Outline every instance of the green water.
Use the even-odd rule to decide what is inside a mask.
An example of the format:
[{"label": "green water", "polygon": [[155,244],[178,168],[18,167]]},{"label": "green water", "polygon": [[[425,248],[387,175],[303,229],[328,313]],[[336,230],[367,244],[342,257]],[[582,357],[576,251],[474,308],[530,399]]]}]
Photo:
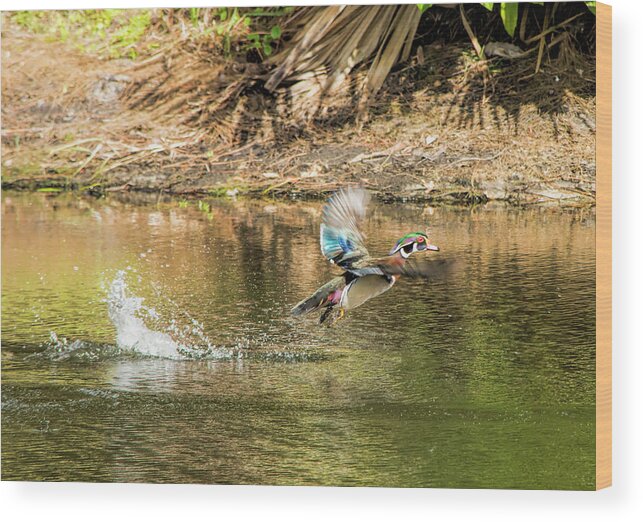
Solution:
[{"label": "green water", "polygon": [[333,328],[320,327],[315,320],[290,318],[289,308],[335,274],[319,253],[318,234],[321,204],[262,201],[211,201],[208,206],[168,201],[130,202],[120,197],[97,201],[73,197],[4,193],[2,209],[2,480],[170,482],[176,483],[341,485],[590,489],[594,488],[595,288],[594,213],[586,210],[480,208],[460,210],[412,205],[374,205],[365,229],[371,254],[382,255],[406,232],[429,228],[431,241],[441,247],[440,256],[459,261],[457,270],[438,282],[401,281],[389,292],[352,311]]}]

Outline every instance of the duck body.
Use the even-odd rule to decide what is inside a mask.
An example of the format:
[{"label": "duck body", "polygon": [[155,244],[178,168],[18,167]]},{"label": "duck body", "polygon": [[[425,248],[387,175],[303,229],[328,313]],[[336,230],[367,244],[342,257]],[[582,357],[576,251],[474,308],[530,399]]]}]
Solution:
[{"label": "duck body", "polygon": [[313,294],[296,305],[291,312],[295,317],[321,309],[320,323],[324,322],[335,308],[339,309],[339,316],[334,322],[343,317],[345,311],[355,309],[371,299],[389,290],[403,274],[415,277],[423,275],[422,271],[417,264],[407,265],[408,259],[413,252],[439,249],[429,244],[427,236],[419,232],[406,235],[398,241],[387,257],[371,258],[363,242],[363,237],[357,225],[364,217],[369,198],[368,193],[360,188],[350,188],[341,190],[331,197],[323,210],[320,234],[320,243],[322,252],[329,262],[343,270],[342,275],[334,278],[316,290]]},{"label": "duck body", "polygon": [[309,298],[305,299],[293,308],[292,314],[298,316],[322,308],[328,308],[328,313],[322,317],[322,322],[327,318],[333,307],[339,307],[345,311],[356,308],[371,299],[389,290],[395,283],[397,279],[395,276],[386,276],[371,274],[359,277],[354,276],[349,272],[345,272],[342,276],[336,277],[316,290]]}]

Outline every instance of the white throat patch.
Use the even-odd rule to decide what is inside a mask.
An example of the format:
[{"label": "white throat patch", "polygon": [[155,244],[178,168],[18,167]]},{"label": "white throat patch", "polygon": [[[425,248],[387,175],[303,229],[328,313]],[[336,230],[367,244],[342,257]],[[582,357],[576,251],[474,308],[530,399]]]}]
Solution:
[{"label": "white throat patch", "polygon": [[411,251],[407,252],[405,249],[405,247],[401,247],[399,251],[404,259],[408,259],[412,253],[417,252],[417,243],[413,243],[413,247]]}]

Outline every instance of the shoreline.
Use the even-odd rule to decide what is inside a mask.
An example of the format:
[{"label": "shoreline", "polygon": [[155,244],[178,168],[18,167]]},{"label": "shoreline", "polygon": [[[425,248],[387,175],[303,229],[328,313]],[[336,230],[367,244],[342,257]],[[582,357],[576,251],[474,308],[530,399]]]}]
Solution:
[{"label": "shoreline", "polygon": [[[2,190],[82,191],[95,196],[116,192],[164,193],[184,197],[228,197],[237,195],[294,199],[321,199],[341,186],[359,183],[385,201],[420,201],[435,204],[472,205],[499,200],[511,205],[556,204],[563,206],[595,206],[595,94],[585,78],[591,76],[592,62],[588,57],[585,70],[576,71],[555,62],[544,65],[539,76],[525,85],[518,74],[534,66],[529,58],[511,62],[495,61],[493,74],[480,62],[471,61],[468,43],[432,44],[425,46],[426,58],[391,74],[365,120],[357,122],[351,102],[338,102],[323,119],[305,125],[289,118],[250,78],[250,71],[236,73],[245,90],[225,107],[190,121],[188,108],[203,101],[208,75],[177,84],[187,73],[181,58],[190,56],[197,62],[190,67],[227,73],[237,67],[236,62],[199,63],[201,57],[177,48],[172,60],[105,60],[8,26],[3,29],[3,68]],[[175,102],[176,92],[181,93],[182,105]]]}]

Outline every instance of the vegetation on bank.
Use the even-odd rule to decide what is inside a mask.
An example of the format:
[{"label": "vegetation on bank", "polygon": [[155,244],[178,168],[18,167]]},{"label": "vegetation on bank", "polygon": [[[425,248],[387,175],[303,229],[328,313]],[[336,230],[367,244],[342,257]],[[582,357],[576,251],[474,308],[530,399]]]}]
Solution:
[{"label": "vegetation on bank", "polygon": [[[135,58],[153,53],[160,47],[159,41],[170,35],[181,38],[188,37],[195,40],[214,40],[223,55],[229,56],[233,52],[256,52],[261,56],[270,56],[282,33],[278,20],[292,13],[294,7],[272,8],[222,8],[209,8],[131,10],[121,9],[50,11],[20,11],[12,15],[12,20],[23,28],[36,34],[46,35],[50,41],[69,42],[79,50],[100,55],[109,58]],[[273,19],[276,23],[270,24]]]},{"label": "vegetation on bank", "polygon": [[[23,62],[40,55],[43,64],[27,63],[27,73],[3,84],[3,183],[51,189],[69,187],[100,192],[110,188],[205,192],[210,194],[320,192],[344,181],[364,179],[386,193],[430,199],[446,194],[475,202],[522,189],[532,181],[554,185],[562,172],[571,192],[593,197],[593,184],[589,145],[593,138],[595,20],[592,2],[499,4],[234,8],[22,12],[5,14],[5,30],[19,30]],[[39,40],[58,47],[59,67],[45,70],[46,53],[31,52]],[[524,128],[524,119],[531,144],[511,144]],[[68,48],[75,48],[80,57],[65,61]],[[459,172],[463,166],[472,172],[464,176]]]},{"label": "vegetation on bank", "polygon": [[[21,11],[9,15],[16,24],[34,33],[47,35],[48,39],[71,43],[80,50],[112,58],[147,56],[162,46],[159,42],[168,36],[212,44],[211,50],[224,56],[241,55],[250,62],[262,62],[270,58],[275,51],[281,51],[281,61],[294,61],[301,58],[293,55],[303,19],[309,22],[304,29],[317,28],[330,54],[347,52],[356,58],[355,48],[364,54],[355,61],[367,61],[375,55],[387,53],[387,47],[394,47],[396,52],[387,61],[385,71],[386,75],[398,59],[407,60],[413,44],[422,17],[428,22],[440,21],[451,28],[453,38],[465,31],[480,60],[485,58],[485,39],[480,35],[486,33],[486,40],[502,38],[498,30],[501,25],[506,32],[504,40],[527,46],[537,42],[540,62],[543,44],[566,28],[571,22],[584,15],[586,26],[589,12],[595,16],[595,1],[580,3],[555,2],[547,5],[543,2],[462,4],[445,6],[429,4],[394,6],[390,11],[405,16],[391,16],[388,22],[375,15],[387,15],[387,10],[372,10],[373,15],[365,20],[360,18],[363,9],[350,10],[350,6],[335,6],[337,13],[333,15],[328,7],[282,7],[248,8],[236,7],[135,10],[116,9],[53,11]],[[357,20],[368,35],[356,48],[355,38],[346,38],[341,29],[352,25]],[[534,27],[538,34],[528,34],[529,27]],[[283,66],[279,61],[272,61],[270,65]],[[348,12],[348,16],[341,18],[341,11]],[[267,80],[275,83],[274,75]],[[370,53],[360,48],[372,49]],[[315,36],[309,40],[321,39]]]}]

